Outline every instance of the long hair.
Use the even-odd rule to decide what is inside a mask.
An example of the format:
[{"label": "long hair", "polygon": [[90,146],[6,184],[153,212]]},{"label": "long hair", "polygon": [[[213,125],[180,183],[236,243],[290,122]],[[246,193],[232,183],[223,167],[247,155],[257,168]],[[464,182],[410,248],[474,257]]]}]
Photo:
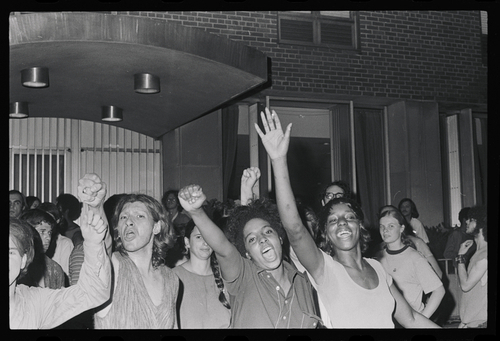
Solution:
[{"label": "long hair", "polygon": [[33,235],[33,231],[30,225],[24,221],[16,218],[9,218],[9,235],[12,239],[18,250],[21,257],[26,256],[26,264],[24,268],[20,270],[18,280],[25,276],[27,274],[29,263],[30,265],[33,260],[35,252],[34,249]]},{"label": "long hair", "polygon": [[392,210],[387,210],[383,212],[379,215],[379,220],[383,217],[392,217],[397,220],[400,225],[404,227],[404,229],[402,233],[401,234],[401,240],[404,245],[407,245],[415,249],[416,249],[416,247],[412,241],[408,237],[408,233],[410,233],[406,231],[413,231],[411,227],[409,227],[409,224],[403,215],[399,210],[394,210],[390,209]]},{"label": "long hair", "polygon": [[371,239],[370,234],[362,225],[364,220],[364,214],[359,204],[354,199],[343,197],[339,198],[335,198],[328,202],[319,213],[319,228],[318,245],[321,250],[333,257],[334,255],[334,248],[333,244],[328,237],[326,227],[328,219],[334,205],[344,204],[350,207],[353,211],[360,224],[360,236],[359,241],[361,252],[363,253],[367,251]]},{"label": "long hair", "polygon": [[251,220],[255,218],[259,218],[268,222],[270,226],[274,229],[283,242],[282,252],[284,259],[288,261],[288,240],[280,219],[276,204],[272,200],[264,198],[251,201],[245,206],[236,206],[229,216],[226,223],[226,233],[227,237],[240,253],[244,257],[246,257],[246,250],[243,233],[245,225]]},{"label": "long hair", "polygon": [[174,238],[171,226],[166,217],[166,214],[162,204],[152,197],[145,194],[127,194],[121,197],[116,206],[112,219],[112,224],[116,251],[120,252],[123,255],[127,255],[118,232],[118,223],[120,214],[124,207],[127,203],[140,202],[144,204],[153,219],[154,223],[160,223],[160,232],[154,236],[152,258],[152,264],[154,268],[158,268],[161,265],[165,264],[166,255],[168,250],[172,248],[174,244]]},{"label": "long hair", "polygon": [[45,254],[43,248],[43,244],[40,236],[38,232],[34,227],[30,226],[32,230],[34,255],[32,262],[26,267],[27,271],[26,275],[18,280],[18,284],[23,284],[29,286],[39,287],[40,280],[44,277],[47,267],[45,259]]},{"label": "long hair", "polygon": [[[219,290],[219,294],[218,298],[222,305],[228,309],[232,308],[231,307],[224,293],[224,285],[222,279],[218,262],[216,256],[213,251],[210,257],[210,265],[214,276],[215,282]],[[192,232],[196,226],[193,220],[190,220],[187,224],[184,231],[184,238],[190,238]],[[190,259],[190,253],[186,249],[186,256]]]},{"label": "long hair", "polygon": [[399,203],[398,207],[400,211],[401,209],[401,205],[405,202],[409,202],[411,207],[411,217],[413,218],[417,218],[419,217],[419,213],[415,204],[410,198],[403,198]]}]

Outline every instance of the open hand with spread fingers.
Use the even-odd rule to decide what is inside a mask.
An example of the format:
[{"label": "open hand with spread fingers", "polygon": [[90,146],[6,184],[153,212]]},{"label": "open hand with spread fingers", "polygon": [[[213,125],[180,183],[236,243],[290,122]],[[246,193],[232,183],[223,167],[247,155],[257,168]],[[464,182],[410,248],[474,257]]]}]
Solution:
[{"label": "open hand with spread fingers", "polygon": [[264,129],[264,133],[256,123],[255,128],[260,137],[265,148],[272,161],[279,158],[286,157],[289,145],[291,128],[293,124],[289,123],[284,133],[278,116],[274,110],[271,113],[266,106],[265,113],[261,111],[261,118]]}]

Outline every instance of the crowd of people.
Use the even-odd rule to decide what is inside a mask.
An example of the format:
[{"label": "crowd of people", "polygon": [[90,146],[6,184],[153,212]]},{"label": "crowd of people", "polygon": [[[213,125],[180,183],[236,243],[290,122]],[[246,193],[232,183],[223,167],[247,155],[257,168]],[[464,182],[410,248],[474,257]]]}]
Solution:
[{"label": "crowd of people", "polygon": [[[108,198],[106,184],[95,174],[87,174],[79,181],[78,194],[63,193],[52,203],[29,197],[16,190],[10,190],[9,255],[10,329],[82,328],[89,329],[184,329],[268,328],[440,328],[432,319],[444,296],[443,273],[428,245],[429,241],[414,202],[409,198],[402,199],[398,206],[381,205],[378,216],[380,241],[373,245],[370,233],[364,223],[364,213],[346,181],[338,180],[327,185],[320,200],[323,209],[317,212],[296,200],[289,177],[287,157],[292,125],[283,129],[277,114],[266,109],[261,113],[262,127],[254,126],[272,163],[276,199],[257,196],[253,190],[261,175],[257,167],[246,168],[241,175],[240,203],[229,206],[210,204],[200,184],[191,184],[180,189],[165,192],[160,201],[144,194],[130,193],[115,194]],[[450,238],[445,254],[454,260],[463,297],[460,306],[461,328],[483,328],[487,326],[487,220],[485,207],[478,206],[462,211],[460,217],[462,225]]]}]

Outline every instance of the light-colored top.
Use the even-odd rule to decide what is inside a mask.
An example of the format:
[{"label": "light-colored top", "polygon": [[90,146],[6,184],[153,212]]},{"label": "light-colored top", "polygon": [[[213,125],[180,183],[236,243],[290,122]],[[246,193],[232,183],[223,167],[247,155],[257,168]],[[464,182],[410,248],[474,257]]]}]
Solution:
[{"label": "light-colored top", "polygon": [[160,271],[163,278],[163,296],[160,305],[155,305],[151,299],[138,268],[135,264],[128,256],[115,252],[113,255],[119,263],[118,276],[115,277],[116,285],[113,292],[111,308],[103,318],[98,315],[94,315],[95,329],[173,329],[177,328],[175,308],[178,290],[179,281],[177,276],[167,267],[163,265],[159,266],[157,271]]},{"label": "light-colored top", "polygon": [[[463,292],[460,308],[460,312],[461,322],[467,325],[467,327],[476,327],[487,322],[487,314],[488,306],[487,294],[488,270],[485,273],[472,289],[467,292]],[[475,253],[471,258],[467,271],[469,275],[472,268],[477,264],[481,262],[487,262],[487,246],[475,252]]]},{"label": "light-colored top", "polygon": [[[295,265],[299,272],[305,273],[315,290],[317,291],[317,285],[315,281],[305,268],[300,262],[293,248],[290,248],[290,258],[294,265]],[[320,297],[318,297],[318,307],[320,311],[320,315],[323,325],[327,328],[333,328],[328,312]]]},{"label": "light-colored top", "polygon": [[180,265],[171,270],[180,278],[178,301],[178,325],[179,329],[224,329],[229,327],[230,323],[231,311],[222,305],[218,298],[220,294],[220,291],[215,283],[215,279],[213,274],[203,276],[191,272]]},{"label": "light-colored top", "polygon": [[389,254],[386,249],[382,253],[382,257],[380,261],[386,271],[393,279],[407,301],[412,308],[419,313],[423,311],[425,306],[422,301],[423,293],[430,293],[443,285],[439,278],[426,259],[417,251],[409,246],[405,250],[397,254]]},{"label": "light-colored top", "polygon": [[230,300],[232,315],[231,328],[246,328],[250,329],[263,328],[315,328],[320,318],[316,315],[312,293],[312,287],[306,276],[300,273],[291,265],[284,260],[282,264],[292,286],[286,294],[283,289],[270,273],[254,264],[251,260],[239,256],[239,273],[233,282],[224,281],[230,296]]},{"label": "light-colored top", "polygon": [[419,220],[415,218],[411,218],[410,222],[409,222],[415,232],[416,236],[417,236],[422,239],[425,243],[429,243],[429,240],[427,234],[423,225]]},{"label": "light-colored top", "polygon": [[376,271],[378,278],[378,286],[373,289],[367,289],[360,286],[352,279],[342,264],[334,260],[332,257],[321,251],[324,258],[324,274],[321,281],[317,283],[318,293],[328,312],[333,328],[368,328],[372,329],[379,328],[394,328],[392,317],[395,305],[395,301],[391,293],[389,288],[392,284],[392,278],[385,271],[381,264],[377,260],[366,258],[362,258]]},{"label": "light-colored top", "polygon": [[74,247],[72,240],[69,238],[58,234],[58,237],[56,247],[52,260],[56,261],[62,268],[65,273],[69,279],[69,259],[72,251]]},{"label": "light-colored top", "polygon": [[[85,311],[100,305],[109,299],[111,286],[111,265],[103,243],[99,245],[87,244],[85,250],[85,261],[82,267],[79,281],[77,285],[66,288],[54,289],[17,285],[15,293],[14,304],[10,306],[10,329],[49,329],[57,326]],[[100,272],[103,278],[99,277]]]}]

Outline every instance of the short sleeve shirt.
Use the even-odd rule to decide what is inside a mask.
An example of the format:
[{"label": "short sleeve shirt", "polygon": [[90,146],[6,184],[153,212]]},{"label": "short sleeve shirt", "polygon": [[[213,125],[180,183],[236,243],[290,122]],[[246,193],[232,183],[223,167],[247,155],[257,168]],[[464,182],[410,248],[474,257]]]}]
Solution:
[{"label": "short sleeve shirt", "polygon": [[398,287],[402,292],[406,300],[415,311],[420,312],[426,307],[422,301],[423,293],[430,293],[443,285],[439,278],[426,259],[417,251],[409,247],[401,253],[395,255],[391,255],[384,250],[381,262],[387,272],[391,275]]},{"label": "short sleeve shirt", "polygon": [[319,319],[315,311],[311,285],[306,276],[298,271],[284,260],[282,264],[291,284],[290,290],[286,294],[272,275],[265,270],[258,267],[252,261],[239,256],[239,274],[233,282],[224,282],[230,295],[230,300],[232,316],[231,328],[247,328],[251,329],[260,328],[316,328]]}]

